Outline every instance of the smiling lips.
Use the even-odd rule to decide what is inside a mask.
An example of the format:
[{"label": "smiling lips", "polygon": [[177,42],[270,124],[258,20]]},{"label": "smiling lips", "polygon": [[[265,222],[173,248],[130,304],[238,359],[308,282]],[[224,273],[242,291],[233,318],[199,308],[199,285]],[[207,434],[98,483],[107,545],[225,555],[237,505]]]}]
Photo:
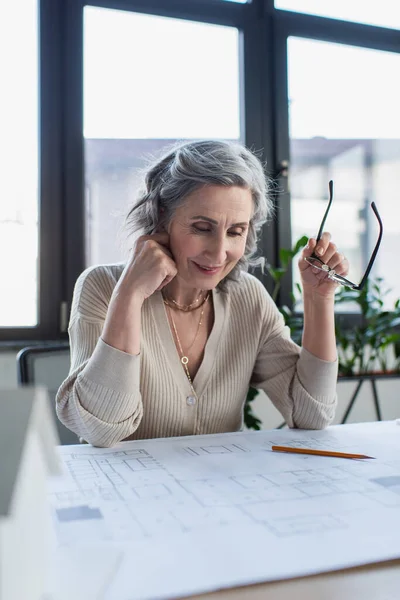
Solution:
[{"label": "smiling lips", "polygon": [[222,266],[211,267],[205,266],[200,265],[193,261],[196,266],[202,273],[206,274],[211,275],[215,274],[221,270]]}]

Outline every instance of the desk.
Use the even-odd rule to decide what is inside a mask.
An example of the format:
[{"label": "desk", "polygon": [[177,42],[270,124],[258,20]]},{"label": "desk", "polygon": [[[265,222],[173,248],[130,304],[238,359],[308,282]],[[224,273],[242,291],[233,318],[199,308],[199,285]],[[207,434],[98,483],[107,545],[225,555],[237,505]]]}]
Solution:
[{"label": "desk", "polygon": [[[270,598],[276,600],[303,600],[398,599],[400,586],[400,428],[395,422],[332,426],[324,431],[278,430],[125,442],[112,449],[93,448],[89,446],[61,447],[60,452],[69,473],[49,495],[59,519],[58,534],[72,571],[65,568],[65,560],[60,560],[66,586],[76,578],[76,589],[98,587],[94,599],[123,600],[187,597],[209,599]],[[375,456],[377,460],[359,461],[302,455],[271,453],[271,444],[305,446],[356,452]],[[82,599],[75,590],[69,589],[64,598]],[[196,596],[197,592],[229,587],[233,588]],[[240,587],[244,582],[271,581],[263,584]],[[343,567],[376,563],[376,565],[343,570]]]},{"label": "desk", "polygon": [[226,590],[201,595],[191,596],[189,600],[252,600],[399,600],[400,592],[400,560],[392,561],[329,573],[314,576],[261,584]]}]

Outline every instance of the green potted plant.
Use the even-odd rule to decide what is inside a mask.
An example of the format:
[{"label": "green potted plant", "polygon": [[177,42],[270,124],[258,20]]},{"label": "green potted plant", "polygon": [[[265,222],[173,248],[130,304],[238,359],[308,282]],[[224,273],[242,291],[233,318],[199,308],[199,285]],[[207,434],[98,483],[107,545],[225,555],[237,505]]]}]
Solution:
[{"label": "green potted plant", "polygon": [[362,290],[354,290],[342,287],[338,291],[335,298],[336,304],[343,304],[352,303],[358,306],[360,317],[359,323],[352,327],[346,327],[340,314],[336,318],[336,334],[339,358],[339,374],[348,376],[363,374],[372,372],[377,373],[400,372],[400,330],[396,331],[400,324],[400,298],[395,301],[392,309],[384,311],[385,299],[389,292],[382,278],[369,279]]}]

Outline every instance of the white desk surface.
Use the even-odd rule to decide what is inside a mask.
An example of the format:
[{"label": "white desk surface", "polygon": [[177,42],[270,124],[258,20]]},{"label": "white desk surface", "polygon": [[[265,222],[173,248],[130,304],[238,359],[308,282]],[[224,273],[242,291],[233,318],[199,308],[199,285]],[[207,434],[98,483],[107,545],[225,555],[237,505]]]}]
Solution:
[{"label": "white desk surface", "polygon": [[[208,593],[193,595],[189,597],[193,600],[240,600],[244,599],[257,600],[263,598],[274,600],[382,600],[398,600],[400,596],[400,557],[399,559],[365,565],[358,567],[326,572],[320,574],[268,582],[252,585],[219,590]],[[363,441],[361,449],[372,456],[380,457],[379,451],[383,452],[386,456],[388,452],[391,457],[393,456],[391,449],[395,450],[398,446],[400,440],[397,436],[397,429],[400,437],[400,429],[393,421],[385,423],[369,423],[343,426],[353,435],[362,434]],[[370,561],[400,556],[398,551],[396,527],[400,527],[397,517],[393,522],[393,528],[386,527],[387,538],[381,536],[379,530],[381,516],[368,530],[368,535],[365,536],[365,544],[363,540],[366,522],[360,530],[355,529],[352,534],[357,536],[355,542],[360,544],[363,553],[368,549]],[[200,565],[205,556],[201,553],[206,549],[200,545],[196,550],[197,554],[192,553],[193,548],[185,554],[179,556],[185,565],[183,568],[189,583],[184,591],[181,579],[176,590],[181,588],[181,594],[188,593],[192,589],[193,591],[210,588],[211,587],[203,584],[208,576],[208,571],[201,574],[202,570],[197,568],[196,564]],[[326,534],[319,541],[321,550],[325,548],[335,552],[337,568],[353,563],[357,565],[357,560],[353,560],[352,549],[351,543],[345,545],[342,553],[336,544],[327,547]],[[82,447],[63,447],[63,452],[67,458],[85,461],[87,456],[98,454],[101,461],[106,458],[107,450],[93,449],[86,446],[87,450]],[[298,562],[296,558],[303,556],[303,560],[314,561],[310,546],[310,554],[306,550],[307,546],[306,541],[302,539],[300,545],[286,545],[286,551],[282,545],[279,553],[282,561],[282,552],[291,551],[291,559],[287,558],[290,564],[290,560]],[[192,455],[186,453],[188,441],[189,439],[191,446],[196,446],[197,456],[203,448],[204,440],[196,436],[192,438],[177,438],[178,442],[173,442],[174,450],[182,450],[181,445],[183,444],[185,451],[185,458]],[[162,461],[165,457],[165,452],[170,446],[170,440],[156,440],[142,443],[143,447],[147,444],[155,456],[160,456]],[[243,538],[243,544],[241,548],[242,557],[247,555],[251,561],[252,548],[256,551],[254,547],[255,540],[251,535],[255,535],[253,529],[249,539]],[[322,554],[315,554],[315,562],[310,563],[309,573],[313,571],[318,571],[319,560],[326,561],[327,557],[324,549]],[[342,438],[342,430],[340,426],[331,428],[328,431],[328,436],[335,440]],[[168,545],[169,559],[165,564],[173,567],[171,560],[174,554],[171,544],[171,538],[167,536],[164,542]],[[261,554],[263,544],[258,539],[258,564],[261,564],[261,570],[265,568]],[[376,436],[380,445],[377,446],[378,454],[369,453],[369,444],[373,444]],[[290,434],[295,437],[297,446],[297,439],[302,440],[301,435],[307,435],[306,432],[295,431]],[[269,562],[270,578],[276,574],[274,561]],[[113,598],[120,598],[118,585],[109,596]],[[232,571],[232,582],[236,580],[238,584],[241,580],[236,571]],[[122,576],[121,582],[130,579],[130,570],[126,568],[124,572],[125,580]],[[325,432],[313,432],[313,435],[326,439],[327,435]],[[157,548],[157,544],[148,548],[152,557]],[[262,432],[268,436],[274,437],[278,434],[274,432]],[[318,464],[318,469],[326,471],[325,463]],[[398,456],[394,456],[395,467],[399,466]],[[141,597],[139,592],[141,588],[139,583],[135,597]],[[144,576],[148,572],[144,569],[142,573],[139,569],[137,573]],[[168,597],[177,597],[177,593],[172,596],[172,588],[168,593]],[[209,566],[212,570],[213,563],[208,555]],[[124,446],[124,451],[119,454],[125,454],[130,446]],[[163,587],[161,589],[166,597],[168,589]],[[375,538],[370,534],[375,525]],[[233,434],[226,434],[226,440],[236,438],[230,438]],[[196,464],[200,464],[201,460],[196,458]],[[107,554],[106,566],[110,562]],[[134,452],[144,452],[144,450],[134,450]],[[72,451],[76,456],[68,456]],[[247,439],[245,432],[242,439]],[[154,597],[147,593],[147,598]],[[298,567],[297,574],[302,572]],[[224,445],[228,444],[224,437]],[[213,444],[210,448],[218,448]],[[165,546],[160,547],[160,553]],[[226,577],[224,583],[219,585],[226,585]],[[129,587],[129,597],[132,591]],[[279,543],[278,537],[274,542]],[[116,448],[117,452],[123,448]],[[399,505],[398,499],[395,506]],[[146,588],[146,593],[151,591]],[[248,444],[253,440],[247,440]],[[104,458],[99,454],[105,454]],[[128,597],[125,593],[124,599]],[[302,550],[306,551],[305,556]],[[221,567],[225,568],[222,562]],[[390,541],[391,546],[387,546]],[[98,571],[98,564],[95,560],[97,567]],[[129,567],[130,563],[125,563]],[[333,564],[330,568],[335,568]],[[193,574],[194,579],[190,579]],[[253,577],[253,581],[258,579]],[[198,579],[198,584],[194,584]],[[160,448],[154,447],[160,445]],[[272,518],[269,512],[269,518]]]},{"label": "white desk surface", "polygon": [[[400,560],[395,560],[312,576],[248,586],[217,591],[212,593],[192,596],[191,600],[252,600],[359,600],[400,600]],[[358,427],[365,431],[374,425],[366,423],[365,425],[358,424]]]}]

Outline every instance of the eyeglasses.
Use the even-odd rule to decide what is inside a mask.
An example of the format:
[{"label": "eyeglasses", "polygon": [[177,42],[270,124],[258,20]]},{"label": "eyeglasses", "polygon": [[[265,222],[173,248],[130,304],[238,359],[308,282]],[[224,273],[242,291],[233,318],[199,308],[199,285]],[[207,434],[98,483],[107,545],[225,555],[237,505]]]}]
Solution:
[{"label": "eyeglasses", "polygon": [[[326,273],[328,278],[344,286],[357,290],[362,290],[365,284],[370,272],[376,258],[383,234],[383,227],[381,219],[375,204],[373,201],[371,207],[379,223],[379,236],[365,272],[360,283],[357,285],[344,277],[336,274],[335,270],[331,268],[326,264],[314,253],[309,257],[304,258],[306,261],[315,268]],[[320,240],[323,232],[325,223],[333,200],[333,183],[332,179],[329,183],[329,202],[317,235],[317,242]]]}]

